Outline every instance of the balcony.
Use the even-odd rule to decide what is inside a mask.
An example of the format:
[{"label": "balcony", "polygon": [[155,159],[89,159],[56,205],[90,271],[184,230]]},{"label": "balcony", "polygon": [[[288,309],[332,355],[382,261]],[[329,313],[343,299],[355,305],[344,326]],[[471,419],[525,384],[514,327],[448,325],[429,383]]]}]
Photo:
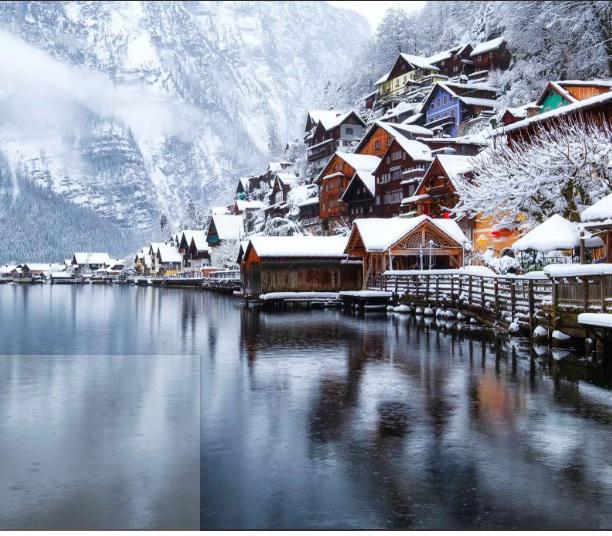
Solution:
[{"label": "balcony", "polygon": [[335,139],[330,139],[322,142],[318,144],[311,146],[307,151],[307,158],[309,163],[317,161],[330,156],[335,152]]}]

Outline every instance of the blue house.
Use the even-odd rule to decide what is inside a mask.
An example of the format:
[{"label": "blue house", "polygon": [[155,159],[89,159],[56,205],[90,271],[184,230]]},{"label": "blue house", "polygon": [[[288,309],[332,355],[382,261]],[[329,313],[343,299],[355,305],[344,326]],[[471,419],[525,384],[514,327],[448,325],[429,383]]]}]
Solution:
[{"label": "blue house", "polygon": [[439,131],[451,137],[461,136],[460,127],[464,122],[479,116],[483,111],[493,111],[496,105],[496,97],[499,91],[497,88],[481,84],[454,83],[448,82],[437,82],[421,105],[421,111],[425,116],[425,127],[429,129]]}]

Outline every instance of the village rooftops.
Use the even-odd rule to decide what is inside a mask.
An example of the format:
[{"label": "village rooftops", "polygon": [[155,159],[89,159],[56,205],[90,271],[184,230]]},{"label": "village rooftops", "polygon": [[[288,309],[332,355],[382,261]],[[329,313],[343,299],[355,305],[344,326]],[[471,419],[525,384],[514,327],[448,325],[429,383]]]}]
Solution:
[{"label": "village rooftops", "polygon": [[577,98],[567,89],[573,87],[584,87],[599,88],[604,91],[608,91],[612,90],[612,80],[593,80],[589,81],[585,80],[562,80],[558,81],[549,81],[535,102],[536,106],[541,106],[551,89],[555,91],[571,104],[585,99]]},{"label": "village rooftops", "polygon": [[471,53],[470,52],[470,57],[474,57],[491,51],[499,49],[505,42],[505,38],[502,36],[491,40],[484,42],[475,45]]},{"label": "village rooftops", "polygon": [[208,251],[208,245],[206,241],[206,232],[202,230],[197,230],[192,233],[191,237],[190,246],[193,244],[196,250],[200,252],[201,251]]},{"label": "village rooftops", "polygon": [[111,260],[108,253],[96,252],[75,252],[72,259],[72,264],[76,264],[81,266],[86,265],[107,265]]},{"label": "village rooftops", "polygon": [[473,157],[459,155],[439,154],[434,158],[436,158],[453,184],[456,184],[456,181],[466,174],[473,170]]},{"label": "village rooftops", "polygon": [[347,243],[348,237],[344,236],[289,236],[285,237],[267,236],[251,237],[249,247],[254,249],[258,257],[263,258],[316,258],[320,257],[331,258],[346,258],[345,250]]},{"label": "village rooftops", "polygon": [[410,232],[424,222],[429,221],[442,232],[459,244],[469,244],[469,241],[454,219],[435,219],[425,215],[415,217],[371,218],[354,220],[353,224],[359,233],[365,249],[369,252],[384,252]]},{"label": "village rooftops", "polygon": [[[340,158],[356,171],[362,171],[370,174],[378,165],[380,161],[379,157],[371,155],[364,155],[356,153],[350,153],[337,151],[331,157],[330,162],[336,156]],[[321,171],[321,173],[317,179],[317,181],[330,178],[334,176],[342,176],[337,174],[338,172],[330,174],[324,174],[326,170],[327,166]]]},{"label": "village rooftops", "polygon": [[167,244],[160,244],[157,253],[162,264],[175,264],[182,263],[183,259],[182,255],[179,251],[177,247]]}]

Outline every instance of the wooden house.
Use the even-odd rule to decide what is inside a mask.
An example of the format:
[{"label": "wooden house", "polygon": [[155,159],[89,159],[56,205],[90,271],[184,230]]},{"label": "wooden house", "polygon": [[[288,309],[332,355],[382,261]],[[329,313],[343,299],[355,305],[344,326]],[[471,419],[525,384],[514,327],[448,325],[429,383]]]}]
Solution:
[{"label": "wooden house", "polygon": [[469,56],[473,63],[473,72],[499,70],[506,70],[510,67],[511,55],[508,49],[506,40],[502,37],[498,37],[488,41],[480,43],[474,46]]},{"label": "wooden house", "polygon": [[576,80],[572,81],[550,81],[546,86],[535,103],[540,114],[587,99],[610,92],[612,89],[612,81],[608,80],[603,80],[585,81]]},{"label": "wooden house", "polygon": [[493,138],[505,137],[507,143],[511,146],[515,143],[528,143],[532,136],[548,126],[567,119],[576,118],[597,124],[612,122],[612,91],[608,91],[601,94],[581,100],[520,120],[509,125],[496,129],[493,133]]},{"label": "wooden house", "polygon": [[204,266],[210,264],[210,254],[206,238],[206,232],[198,230],[192,233],[185,265],[193,270],[199,270]]},{"label": "wooden house", "polygon": [[355,111],[341,112],[333,110],[313,110],[308,113],[306,125],[306,135],[304,139],[307,146],[307,161],[316,167],[321,167],[328,158],[337,150],[347,150],[355,139],[361,139],[365,130],[366,124]]},{"label": "wooden house", "polygon": [[[437,80],[436,75],[439,75],[441,69],[429,63],[427,58],[403,53],[400,53],[397,58],[390,71],[378,79],[375,84],[378,90],[378,99],[379,103],[383,104],[387,101],[401,98],[415,89],[421,86],[425,78],[429,77],[432,84]],[[441,77],[438,79],[444,79],[447,77]]]},{"label": "wooden house", "polygon": [[396,135],[400,135],[408,139],[415,139],[418,137],[430,137],[434,135],[432,131],[419,125],[407,123],[390,123],[378,120],[372,124],[356,148],[354,152],[359,154],[376,156],[382,158]]},{"label": "wooden house", "polygon": [[21,270],[20,277],[23,279],[46,279],[54,272],[60,272],[65,269],[65,265],[60,263],[25,263]]},{"label": "wooden house", "polygon": [[183,256],[179,251],[179,247],[169,244],[159,244],[156,255],[157,275],[173,276],[176,275],[182,271],[183,265]]},{"label": "wooden house", "polygon": [[375,285],[383,272],[390,269],[458,268],[463,265],[464,249],[469,246],[469,241],[453,219],[433,219],[425,215],[412,218],[401,217],[387,218],[355,219],[345,251],[349,256],[361,258],[363,262],[361,288]]},{"label": "wooden house", "polygon": [[[608,263],[612,263],[612,193],[603,198],[593,205],[582,212],[581,217],[583,228],[594,236],[602,239],[605,247],[604,262]],[[581,259],[584,259],[584,243],[581,243]]]},{"label": "wooden house", "polygon": [[320,224],[319,197],[317,196],[304,199],[298,204],[299,210],[299,221],[301,226],[306,229],[318,228]]},{"label": "wooden house", "polygon": [[239,177],[235,193],[235,199],[244,199],[248,197],[249,183],[249,177]]},{"label": "wooden house", "polygon": [[207,244],[211,247],[220,245],[223,241],[230,240],[240,240],[244,234],[243,223],[243,218],[239,215],[215,214],[211,218],[207,231],[206,238]]},{"label": "wooden house", "polygon": [[289,193],[298,183],[299,177],[293,173],[281,172],[277,172],[274,176],[274,180],[268,198],[269,205],[264,210],[267,219],[275,217],[285,217],[288,212],[289,208],[287,201]]},{"label": "wooden house", "polygon": [[357,171],[371,173],[381,160],[375,156],[341,152],[337,151],[320,173],[317,179],[319,186],[319,216],[324,229],[328,229],[335,223],[339,222],[348,215],[348,207],[342,200],[342,196],[350,181]]},{"label": "wooden house", "polygon": [[361,171],[357,171],[353,176],[341,197],[342,202],[346,204],[348,212],[348,217],[350,222],[357,218],[373,217],[375,204],[376,193],[376,180],[373,174]]},{"label": "wooden house", "polygon": [[94,252],[77,252],[73,254],[71,264],[83,271],[93,271],[108,266],[110,259],[108,253]]},{"label": "wooden house", "polygon": [[152,272],[152,263],[151,256],[149,253],[149,248],[145,247],[138,251],[135,257],[134,262],[134,268],[135,272],[139,275],[150,275]]},{"label": "wooden house", "polygon": [[400,208],[402,200],[412,194],[419,180],[424,174],[432,159],[431,152],[429,148],[421,142],[407,138],[396,131],[393,139],[373,173],[375,180],[375,205],[374,212],[377,217],[389,217],[398,216],[401,212]]},{"label": "wooden house", "polygon": [[540,113],[540,108],[534,101],[519,107],[512,107],[504,109],[500,116],[500,121],[501,125],[509,125],[529,117],[532,117]]},{"label": "wooden house", "polygon": [[426,116],[424,127],[455,138],[463,134],[461,125],[485,112],[492,112],[497,104],[495,100],[499,90],[488,85],[478,84],[440,82],[435,85],[422,103],[421,112]]},{"label": "wooden house", "polygon": [[473,69],[473,61],[470,57],[473,47],[469,44],[457,45],[451,48],[431,56],[427,58],[427,62],[439,69],[439,73],[448,77],[455,77],[461,75],[467,75],[472,73]]},{"label": "wooden house", "polygon": [[337,292],[343,290],[354,290],[360,287],[361,262],[351,261],[345,251],[347,238],[336,236],[327,237],[317,236],[301,236],[281,237],[263,236],[251,238],[242,257],[241,272],[245,297],[257,298],[262,294],[278,292]]}]

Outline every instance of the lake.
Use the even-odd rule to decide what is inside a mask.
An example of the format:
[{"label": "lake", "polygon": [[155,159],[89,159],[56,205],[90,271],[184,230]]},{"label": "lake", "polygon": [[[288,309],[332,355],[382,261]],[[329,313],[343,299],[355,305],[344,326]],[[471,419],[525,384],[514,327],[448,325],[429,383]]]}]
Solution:
[{"label": "lake", "polygon": [[519,339],[500,341],[479,329],[410,315],[374,314],[362,317],[335,310],[268,312],[244,307],[240,300],[203,291],[122,286],[0,285],[0,528],[415,528],[608,528],[612,527],[611,374],[577,356],[532,347]]}]

